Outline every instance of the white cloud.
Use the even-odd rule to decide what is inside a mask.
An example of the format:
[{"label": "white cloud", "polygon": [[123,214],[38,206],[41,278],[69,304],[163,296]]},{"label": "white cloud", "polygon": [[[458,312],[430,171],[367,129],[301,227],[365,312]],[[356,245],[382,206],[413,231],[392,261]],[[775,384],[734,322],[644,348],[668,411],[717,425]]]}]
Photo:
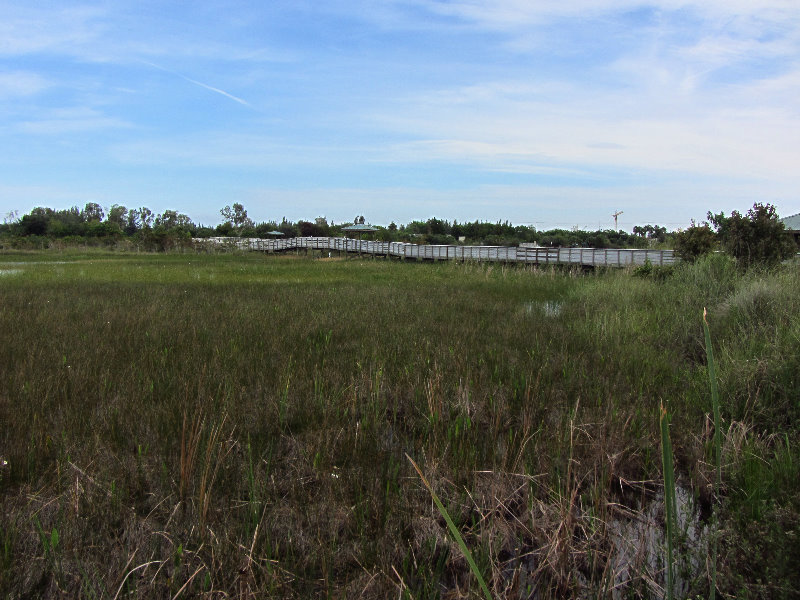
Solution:
[{"label": "white cloud", "polygon": [[[687,100],[682,91],[663,86],[660,97],[608,90],[601,92],[576,86],[571,90],[561,89],[548,98],[524,102],[516,92],[529,85],[490,84],[479,91],[472,85],[461,94],[457,88],[440,94],[423,94],[419,99],[405,98],[375,118],[386,128],[417,139],[390,147],[382,158],[386,160],[452,161],[472,163],[475,167],[495,171],[536,173],[548,169],[571,171],[647,169],[666,173],[785,179],[797,183],[800,179],[795,165],[800,164],[800,115],[777,104],[759,102],[750,86],[727,86],[721,92],[696,94]],[[800,76],[794,75],[760,83],[762,88],[773,88],[787,100],[796,88]],[[463,96],[463,102],[449,102],[450,96]]]},{"label": "white cloud", "polygon": [[[109,148],[112,157],[153,178],[165,166],[214,167],[220,180],[267,168],[302,173],[305,166],[317,182],[338,168],[374,178],[369,189],[331,191],[344,204],[348,193],[366,204],[373,193],[419,211],[465,206],[477,218],[519,218],[504,209],[526,211],[525,197],[552,203],[562,196],[582,212],[601,204],[603,215],[639,194],[665,202],[680,196],[688,199],[684,210],[692,210],[698,199],[752,195],[752,199],[796,198],[800,155],[800,5],[796,0],[665,0],[646,3],[635,0],[579,0],[558,3],[521,0],[332,0],[324,5],[300,0],[246,13],[237,4],[217,20],[193,16],[184,23],[173,7],[150,11],[124,7],[43,9],[3,6],[0,10],[0,58],[37,54],[25,63],[42,65],[41,75],[16,66],[0,73],[0,98],[25,98],[24,122],[3,122],[3,131],[42,136],[101,131],[90,151]],[[186,106],[184,90],[140,68],[143,59],[168,66],[186,82],[256,109],[218,114],[216,104]],[[462,186],[458,192],[383,190],[375,183],[397,166],[397,181],[414,168],[441,168],[442,185]],[[455,172],[475,174],[472,182],[562,179],[572,187],[491,187],[444,181]],[[293,26],[304,9],[321,38],[310,40],[301,26],[270,39],[272,16]],[[308,219],[307,206],[324,206],[325,190],[295,197],[300,217]],[[76,107],[43,111],[27,99],[51,88],[47,106]],[[630,187],[630,180],[650,177],[659,190]],[[262,64],[275,60],[298,61],[298,69]],[[131,91],[147,95],[148,103],[138,101]],[[181,106],[183,113],[169,114],[170,106]],[[113,130],[128,128],[123,138]]]},{"label": "white cloud", "polygon": [[266,166],[286,158],[287,150],[268,138],[254,135],[211,132],[206,132],[180,136],[142,139],[114,144],[111,148],[111,155],[121,162],[134,165],[154,165],[165,164],[189,166],[250,168]]},{"label": "white cloud", "polygon": [[3,198],[3,207],[1,217],[5,217],[6,212],[18,211],[20,217],[36,206],[43,206],[55,208],[65,208],[75,205],[83,206],[86,202],[95,201],[96,194],[87,194],[85,190],[69,190],[57,185],[0,185],[0,198]]},{"label": "white cloud", "polygon": [[691,11],[710,19],[719,19],[729,22],[732,17],[741,19],[780,20],[798,13],[797,3],[793,0],[654,0],[647,2],[640,0],[572,0],[568,2],[537,2],[529,0],[422,0],[410,3],[424,7],[432,12],[471,21],[495,29],[516,29],[548,22],[554,19],[574,17],[589,18],[614,13],[642,10],[665,11]]},{"label": "white cloud", "polygon": [[50,82],[46,79],[38,74],[25,71],[7,71],[5,72],[0,72],[0,98],[22,97],[34,95],[44,90],[50,86]]},{"label": "white cloud", "polygon": [[[148,21],[148,10],[134,5],[127,9],[124,4],[116,7],[79,5],[60,8],[38,7],[33,3],[27,6],[0,6],[0,56],[18,56],[30,54],[49,54],[75,58],[86,62],[109,63],[130,63],[138,57],[163,58],[180,61],[210,59],[259,63],[268,62],[289,62],[297,59],[292,52],[274,48],[267,44],[240,44],[235,40],[229,41],[213,39],[212,32],[221,31],[221,27],[196,31],[187,23],[174,23],[174,27],[162,24],[160,20]],[[164,8],[162,17],[172,10]],[[218,10],[232,10],[227,5]]]},{"label": "white cloud", "polygon": [[703,221],[708,211],[748,210],[756,199],[769,201],[776,205],[781,215],[797,212],[796,205],[786,202],[771,188],[734,182],[725,183],[718,180],[703,182],[691,181],[671,182],[661,186],[644,185],[616,185],[602,188],[542,185],[486,185],[460,190],[446,190],[426,188],[371,187],[367,188],[313,188],[298,190],[275,188],[256,188],[243,192],[240,197],[254,220],[264,220],[285,217],[291,220],[306,219],[320,214],[335,222],[350,221],[354,214],[363,214],[374,224],[402,223],[433,217],[461,221],[507,219],[515,224],[529,224],[541,229],[577,227],[590,230],[613,228],[613,211],[624,210],[619,226],[630,231],[633,225],[651,223],[664,225],[671,229],[687,227],[692,220]]},{"label": "white cloud", "polygon": [[35,120],[31,120],[19,122],[15,128],[24,133],[42,135],[57,135],[116,128],[129,128],[133,126],[123,120],[106,116],[95,110],[88,108],[67,108],[48,111]]},{"label": "white cloud", "polygon": [[18,55],[36,52],[55,51],[70,54],[98,37],[103,30],[98,21],[106,12],[96,8],[82,7],[68,7],[59,9],[47,8],[38,9],[31,6],[11,6],[5,5],[2,10],[0,21],[0,55]]}]

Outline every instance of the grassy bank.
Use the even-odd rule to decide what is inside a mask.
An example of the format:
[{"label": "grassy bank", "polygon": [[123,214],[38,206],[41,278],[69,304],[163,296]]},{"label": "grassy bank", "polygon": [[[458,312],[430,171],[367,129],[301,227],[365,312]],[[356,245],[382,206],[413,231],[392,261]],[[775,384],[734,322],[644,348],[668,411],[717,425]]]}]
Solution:
[{"label": "grassy bank", "polygon": [[775,273],[741,274],[722,256],[677,269],[670,277],[635,277],[629,270],[592,275],[491,266],[231,255],[0,254],[0,457],[9,463],[0,469],[0,594],[101,597],[254,596],[265,597],[483,597],[441,516],[405,454],[414,458],[459,527],[495,597],[658,596],[666,577],[660,551],[625,542],[636,532],[660,544],[655,528],[634,530],[632,523],[656,519],[660,490],[659,403],[671,412],[677,483],[687,493],[685,522],[701,532],[679,544],[682,592],[706,594],[710,583],[705,562],[697,563],[710,535],[701,533],[713,506],[713,437],[701,313],[706,306],[715,340],[724,431],[718,590],[742,597],[791,597],[800,586],[798,541],[789,534],[800,524],[800,381],[800,277],[795,266]]}]

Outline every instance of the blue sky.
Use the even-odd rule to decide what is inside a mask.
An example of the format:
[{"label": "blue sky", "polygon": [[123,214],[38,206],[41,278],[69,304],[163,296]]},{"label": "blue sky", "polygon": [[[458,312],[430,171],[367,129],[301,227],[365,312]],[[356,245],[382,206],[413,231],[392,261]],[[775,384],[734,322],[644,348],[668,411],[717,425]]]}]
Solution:
[{"label": "blue sky", "polygon": [[450,220],[508,220],[545,229],[553,227],[610,228],[618,210],[621,229],[649,223],[681,228],[713,211],[747,210],[755,201],[774,203],[782,216],[800,212],[800,4],[795,0],[717,0],[640,2],[624,0],[537,2],[533,0],[335,0],[71,2],[0,2],[0,216],[41,206],[61,208],[93,202],[183,212],[199,223],[217,225],[223,205],[242,202],[256,221],[325,217],[338,223],[362,214],[376,225],[437,217]]}]

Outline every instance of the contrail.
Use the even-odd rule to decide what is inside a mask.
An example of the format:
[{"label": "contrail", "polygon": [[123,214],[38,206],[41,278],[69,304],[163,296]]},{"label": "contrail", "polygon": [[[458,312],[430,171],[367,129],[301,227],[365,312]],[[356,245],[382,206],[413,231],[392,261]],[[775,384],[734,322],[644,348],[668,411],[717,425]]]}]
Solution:
[{"label": "contrail", "polygon": [[175,73],[177,75],[187,81],[194,84],[227,97],[241,104],[246,106],[250,106],[248,102],[225,91],[203,83],[192,79],[182,75]]},{"label": "contrail", "polygon": [[249,107],[250,105],[248,102],[221,89],[214,87],[193,79],[174,71],[165,68],[153,63],[146,61],[141,61],[141,62],[159,70],[172,74],[186,81],[203,88],[220,94],[235,101],[236,102]]}]

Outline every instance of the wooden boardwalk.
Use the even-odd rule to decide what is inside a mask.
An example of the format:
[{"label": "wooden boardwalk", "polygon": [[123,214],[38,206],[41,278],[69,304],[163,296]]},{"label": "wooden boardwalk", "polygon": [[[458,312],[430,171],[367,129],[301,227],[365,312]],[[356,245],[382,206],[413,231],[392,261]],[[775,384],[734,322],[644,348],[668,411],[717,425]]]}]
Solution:
[{"label": "wooden boardwalk", "polygon": [[248,250],[272,253],[303,249],[419,260],[446,260],[520,263],[541,265],[554,264],[577,265],[595,267],[621,267],[633,265],[644,265],[647,260],[655,266],[673,265],[679,261],[672,250],[615,249],[484,246],[424,245],[400,242],[382,242],[333,237],[303,237],[271,240],[255,238],[238,238],[216,237],[212,238],[194,238],[193,242],[199,246],[206,244],[240,250]]}]

